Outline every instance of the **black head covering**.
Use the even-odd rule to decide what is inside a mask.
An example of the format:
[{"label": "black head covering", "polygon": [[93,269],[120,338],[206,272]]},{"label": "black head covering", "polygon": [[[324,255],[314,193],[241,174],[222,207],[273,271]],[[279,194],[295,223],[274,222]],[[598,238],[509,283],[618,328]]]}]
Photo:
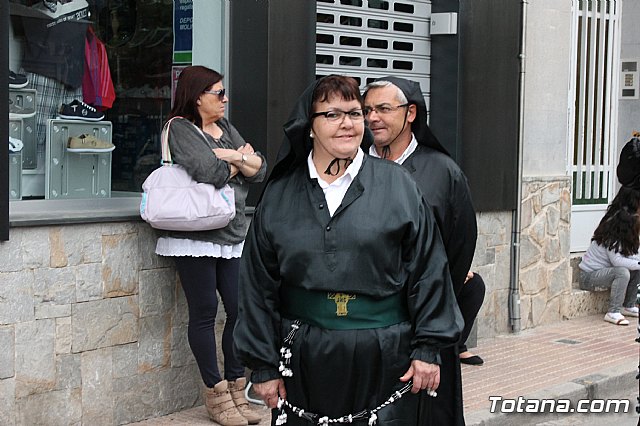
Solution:
[{"label": "black head covering", "polygon": [[[411,129],[417,140],[418,144],[427,146],[448,155],[450,155],[431,131],[427,123],[427,113],[426,104],[419,83],[414,81],[392,76],[388,76],[374,80],[377,81],[387,81],[398,87],[404,94],[410,104],[415,104],[417,109],[417,114],[416,118],[411,125]],[[363,145],[368,149],[371,144]],[[364,95],[366,98],[366,91]]]},{"label": "black head covering", "polygon": [[[285,135],[279,150],[273,170],[268,179],[269,181],[283,175],[288,171],[293,169],[306,162],[308,156],[313,146],[313,142],[310,136],[313,93],[322,79],[318,79],[305,89],[296,103],[287,121],[283,127]],[[373,141],[373,136],[370,130],[365,126],[363,141],[370,145]]]},{"label": "black head covering", "polygon": [[638,190],[640,190],[640,133],[635,133],[633,138],[626,143],[621,152],[619,162],[616,170],[618,179],[622,186]]}]

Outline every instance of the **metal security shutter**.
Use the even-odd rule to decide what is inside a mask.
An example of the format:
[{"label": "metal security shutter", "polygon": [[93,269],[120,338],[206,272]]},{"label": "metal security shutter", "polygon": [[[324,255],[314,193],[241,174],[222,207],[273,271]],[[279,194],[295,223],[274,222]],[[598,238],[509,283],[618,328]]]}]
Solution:
[{"label": "metal security shutter", "polygon": [[419,82],[429,105],[428,94],[430,90],[429,80],[431,59],[429,29],[431,12],[431,0],[317,0],[316,73],[318,77],[333,74],[349,75],[357,79],[362,87],[377,78],[390,75],[408,78]]}]

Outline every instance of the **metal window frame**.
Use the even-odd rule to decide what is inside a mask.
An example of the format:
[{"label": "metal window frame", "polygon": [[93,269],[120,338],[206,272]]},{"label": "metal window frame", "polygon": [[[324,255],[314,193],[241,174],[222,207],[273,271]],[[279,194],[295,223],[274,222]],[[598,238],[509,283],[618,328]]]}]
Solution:
[{"label": "metal window frame", "polygon": [[[567,173],[572,177],[574,188],[572,192],[574,211],[609,203],[613,197],[615,182],[613,176],[617,143],[617,121],[619,76],[621,32],[620,18],[622,5],[620,0],[602,1],[582,0],[573,2],[572,9],[573,16],[572,41],[573,46],[572,61],[575,66],[572,71],[569,95],[570,114],[567,139],[574,142],[567,145],[568,153]],[[581,8],[580,4],[593,3],[594,7]],[[586,20],[596,20],[595,24],[584,25]],[[605,87],[597,87],[595,83],[601,84],[607,82]],[[577,82],[579,76],[584,76]]]}]

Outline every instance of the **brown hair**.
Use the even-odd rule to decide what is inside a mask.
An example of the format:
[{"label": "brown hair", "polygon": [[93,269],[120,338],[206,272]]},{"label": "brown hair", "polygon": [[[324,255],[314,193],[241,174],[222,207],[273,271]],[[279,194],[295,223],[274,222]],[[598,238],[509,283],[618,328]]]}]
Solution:
[{"label": "brown hair", "polygon": [[313,93],[312,100],[312,106],[319,102],[327,101],[332,96],[337,96],[344,100],[357,100],[363,107],[363,101],[357,81],[352,77],[336,75],[329,75],[329,76],[322,78],[318,83]]},{"label": "brown hair", "polygon": [[179,76],[175,94],[174,104],[169,114],[168,119],[178,116],[184,117],[195,123],[198,127],[202,127],[202,120],[197,108],[197,101],[202,93],[223,79],[223,75],[213,70],[203,66],[190,66],[183,69]]}]

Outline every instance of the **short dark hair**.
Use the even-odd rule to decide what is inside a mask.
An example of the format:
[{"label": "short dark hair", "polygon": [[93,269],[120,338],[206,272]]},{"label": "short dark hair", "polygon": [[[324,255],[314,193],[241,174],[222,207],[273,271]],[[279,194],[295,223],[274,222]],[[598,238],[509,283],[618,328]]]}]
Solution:
[{"label": "short dark hair", "polygon": [[223,79],[223,75],[207,67],[197,65],[187,67],[182,70],[179,76],[175,93],[174,104],[169,114],[168,119],[172,118],[176,116],[181,116],[195,123],[198,127],[202,127],[202,120],[197,108],[197,101],[202,93]]},{"label": "short dark hair", "polygon": [[360,92],[359,86],[356,80],[351,77],[339,75],[329,75],[319,80],[313,93],[312,100],[312,105],[318,102],[323,102],[327,100],[332,96],[337,96],[346,101],[357,100],[363,107],[363,101]]}]

